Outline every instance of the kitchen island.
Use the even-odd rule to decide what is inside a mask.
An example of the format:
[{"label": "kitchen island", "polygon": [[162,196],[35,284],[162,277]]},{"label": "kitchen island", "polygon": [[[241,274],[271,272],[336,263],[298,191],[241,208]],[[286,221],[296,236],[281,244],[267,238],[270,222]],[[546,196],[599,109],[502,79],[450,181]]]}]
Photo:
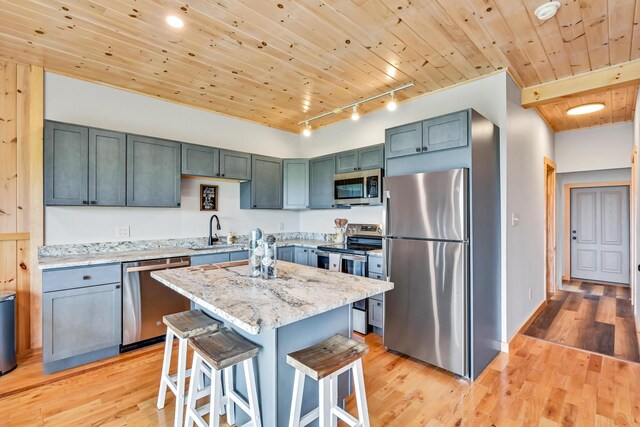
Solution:
[{"label": "kitchen island", "polygon": [[[286,354],[307,347],[338,333],[351,337],[351,303],[394,289],[392,283],[284,262],[278,262],[278,278],[267,280],[250,277],[247,261],[167,270],[151,273],[155,279],[191,300],[197,306],[260,347],[256,369],[258,381],[260,407],[264,427],[287,425],[291,401],[294,375],[294,369],[286,364]],[[302,412],[305,413],[317,406],[317,384],[309,379],[305,384]],[[345,398],[349,389],[348,377],[343,374],[339,388],[339,398]],[[236,370],[236,384],[244,384],[243,372]],[[243,394],[243,387],[238,387]]]}]

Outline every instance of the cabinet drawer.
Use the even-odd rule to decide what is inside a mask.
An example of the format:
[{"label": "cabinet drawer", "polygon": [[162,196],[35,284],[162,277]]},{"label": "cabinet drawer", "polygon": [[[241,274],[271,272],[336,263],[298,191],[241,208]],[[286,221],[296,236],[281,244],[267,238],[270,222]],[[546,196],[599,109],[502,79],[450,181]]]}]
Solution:
[{"label": "cabinet drawer", "polygon": [[368,271],[371,273],[377,273],[381,274],[383,271],[383,262],[381,257],[369,257],[368,260]]},{"label": "cabinet drawer", "polygon": [[117,264],[111,264],[96,266],[71,268],[56,270],[48,270],[43,272],[43,292],[50,292],[104,284],[121,283],[121,264]]},{"label": "cabinet drawer", "polygon": [[201,265],[214,264],[226,262],[230,261],[230,253],[215,253],[213,254],[205,254],[201,255],[191,256],[190,261],[192,266],[197,266]]},{"label": "cabinet drawer", "polygon": [[244,260],[248,259],[248,251],[244,250],[246,251],[240,251],[232,252],[229,254],[230,258],[230,261],[235,261]]},{"label": "cabinet drawer", "polygon": [[372,278],[378,280],[384,280],[382,273],[377,273],[369,271],[368,276],[370,278]]}]

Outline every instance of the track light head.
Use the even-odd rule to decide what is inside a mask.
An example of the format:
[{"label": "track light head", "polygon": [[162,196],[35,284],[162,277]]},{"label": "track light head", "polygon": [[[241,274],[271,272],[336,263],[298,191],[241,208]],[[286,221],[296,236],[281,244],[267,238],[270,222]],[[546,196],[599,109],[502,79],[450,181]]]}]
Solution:
[{"label": "track light head", "polygon": [[397,108],[397,103],[395,99],[395,92],[391,92],[391,99],[387,104],[387,109],[390,111],[395,111]]},{"label": "track light head", "polygon": [[309,123],[310,122],[305,122],[305,126],[302,133],[305,137],[309,137],[311,134],[311,127]]},{"label": "track light head", "polygon": [[360,117],[360,115],[358,111],[358,105],[354,105],[352,109],[351,119],[354,121],[357,121]]}]

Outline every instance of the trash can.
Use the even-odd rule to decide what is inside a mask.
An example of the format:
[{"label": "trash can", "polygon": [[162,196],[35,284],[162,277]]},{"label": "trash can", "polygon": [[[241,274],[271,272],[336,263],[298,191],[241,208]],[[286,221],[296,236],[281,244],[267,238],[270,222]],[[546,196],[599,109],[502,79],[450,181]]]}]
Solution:
[{"label": "trash can", "polygon": [[0,291],[0,376],[9,372],[16,367],[16,348],[15,325],[15,300],[16,296],[15,292],[7,291]]}]

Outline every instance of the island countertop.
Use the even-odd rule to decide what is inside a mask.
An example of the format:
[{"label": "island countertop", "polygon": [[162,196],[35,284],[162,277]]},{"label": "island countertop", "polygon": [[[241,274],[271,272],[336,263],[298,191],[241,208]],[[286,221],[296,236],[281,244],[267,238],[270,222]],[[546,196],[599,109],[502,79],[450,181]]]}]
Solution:
[{"label": "island countertop", "polygon": [[268,280],[250,277],[247,261],[174,269],[152,272],[152,277],[165,285],[239,328],[251,334],[257,335],[266,330],[278,328],[393,289],[393,283],[280,261],[278,263],[278,277]]}]

